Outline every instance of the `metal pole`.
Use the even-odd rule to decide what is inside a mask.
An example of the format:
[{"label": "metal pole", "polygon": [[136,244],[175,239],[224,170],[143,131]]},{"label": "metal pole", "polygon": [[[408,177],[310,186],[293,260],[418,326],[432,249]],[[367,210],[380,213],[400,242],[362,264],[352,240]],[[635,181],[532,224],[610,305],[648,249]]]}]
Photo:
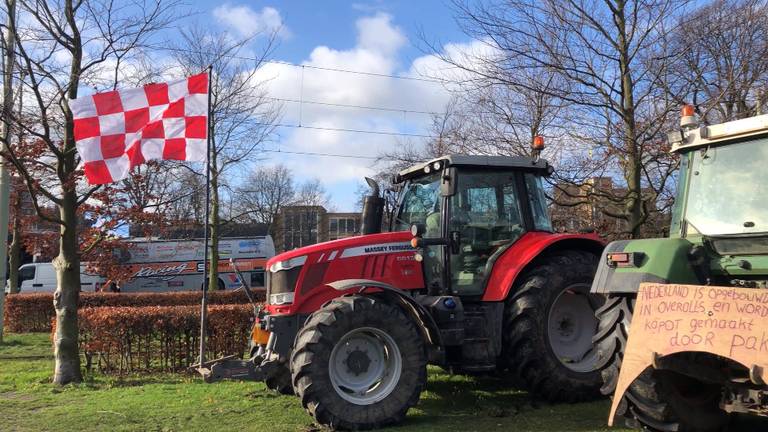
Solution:
[{"label": "metal pole", "polygon": [[[7,15],[7,32],[5,42],[5,49],[3,75],[2,126],[3,126],[1,147],[3,151],[7,150],[6,146],[10,137],[10,116],[13,106],[13,71],[15,48],[15,14],[16,4],[15,0],[6,0]],[[4,322],[4,308],[7,265],[8,231],[10,195],[10,178],[7,165],[4,160],[0,160],[0,276],[3,282],[0,294],[0,342],[3,342]]]},{"label": "metal pole", "polygon": [[205,360],[205,349],[207,321],[207,303],[209,250],[208,226],[210,222],[210,175],[211,169],[210,165],[211,153],[212,117],[211,99],[212,87],[212,64],[208,68],[208,93],[207,142],[206,165],[206,193],[205,206],[204,229],[204,276],[202,288],[201,313],[200,326],[200,340],[199,367],[203,367]]}]

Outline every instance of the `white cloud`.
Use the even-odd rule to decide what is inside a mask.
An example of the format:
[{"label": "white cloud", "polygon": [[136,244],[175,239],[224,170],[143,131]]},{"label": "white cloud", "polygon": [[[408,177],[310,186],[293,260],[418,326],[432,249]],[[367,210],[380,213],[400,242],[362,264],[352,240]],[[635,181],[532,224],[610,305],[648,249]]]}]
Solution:
[{"label": "white cloud", "polygon": [[[435,55],[420,56],[409,64],[401,64],[402,51],[408,42],[404,32],[395,25],[391,16],[382,12],[356,20],[356,46],[343,50],[321,45],[315,47],[301,64],[310,67],[300,68],[275,63],[265,64],[259,71],[271,97],[306,101],[302,104],[284,103],[282,123],[306,126],[420,134],[429,135],[430,114],[406,112],[401,110],[443,112],[451,95],[441,83],[347,73],[316,68],[372,72],[378,74],[408,77],[428,77],[449,78],[453,70]],[[406,138],[382,135],[301,129],[280,128],[276,147],[283,151],[292,151],[352,155],[377,156],[392,149]],[[344,185],[357,184],[366,176],[376,172],[371,159],[329,158],[278,153],[269,155],[272,160],[285,163],[299,176],[306,178],[319,177],[329,190],[337,190]],[[465,44],[450,44],[445,47],[448,53],[477,52],[484,49],[482,43],[474,42]],[[310,104],[311,101],[359,106],[393,108],[401,111],[385,111]],[[348,196],[336,202],[343,209],[352,209],[354,205]],[[413,142],[424,142],[422,138],[409,138]],[[347,187],[351,192],[356,186]]]},{"label": "white cloud", "polygon": [[356,22],[356,26],[358,33],[358,40],[357,45],[359,49],[380,53],[384,55],[393,55],[407,43],[407,39],[399,27],[393,26],[391,15],[383,13],[378,13],[374,16],[361,18]]},{"label": "white cloud", "polygon": [[279,11],[272,7],[267,6],[257,12],[247,5],[231,5],[226,3],[215,8],[212,13],[214,17],[219,23],[243,37],[250,37],[259,34],[269,35],[275,32],[282,38],[287,38],[291,36],[289,29],[285,25]]}]

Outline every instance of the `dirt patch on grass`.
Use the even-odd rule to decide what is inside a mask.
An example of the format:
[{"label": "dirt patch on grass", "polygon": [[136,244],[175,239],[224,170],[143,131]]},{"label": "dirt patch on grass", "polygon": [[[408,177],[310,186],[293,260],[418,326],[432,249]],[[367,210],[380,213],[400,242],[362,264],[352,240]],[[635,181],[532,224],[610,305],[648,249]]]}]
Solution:
[{"label": "dirt patch on grass", "polygon": [[30,401],[34,399],[33,395],[25,394],[21,394],[17,392],[10,391],[8,392],[0,392],[0,400],[11,400],[26,401]]}]

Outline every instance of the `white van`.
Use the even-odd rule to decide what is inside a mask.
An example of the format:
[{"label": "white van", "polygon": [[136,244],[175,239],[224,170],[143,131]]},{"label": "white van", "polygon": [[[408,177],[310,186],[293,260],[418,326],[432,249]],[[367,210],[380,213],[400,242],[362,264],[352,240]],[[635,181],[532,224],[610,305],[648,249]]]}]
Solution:
[{"label": "white van", "polygon": [[[22,265],[19,269],[18,284],[19,282],[20,293],[41,292],[55,292],[57,283],[55,267],[50,263],[30,263]],[[104,278],[97,275],[86,274],[85,265],[81,265],[81,291],[95,291],[97,287],[104,283]],[[5,290],[8,291],[8,286]]]}]

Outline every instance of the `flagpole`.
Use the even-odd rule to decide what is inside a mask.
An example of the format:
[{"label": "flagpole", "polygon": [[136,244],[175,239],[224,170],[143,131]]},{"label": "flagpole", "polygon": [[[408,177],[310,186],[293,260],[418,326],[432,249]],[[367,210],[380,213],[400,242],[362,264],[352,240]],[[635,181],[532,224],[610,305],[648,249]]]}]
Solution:
[{"label": "flagpole", "polygon": [[207,318],[208,269],[209,259],[209,232],[208,228],[210,216],[210,174],[211,170],[210,163],[211,156],[212,112],[211,104],[212,84],[212,65],[208,66],[208,86],[207,90],[208,104],[207,121],[206,184],[205,210],[204,225],[204,277],[202,287],[201,314],[200,325],[200,341],[199,364],[200,369],[204,367],[205,357]]}]

